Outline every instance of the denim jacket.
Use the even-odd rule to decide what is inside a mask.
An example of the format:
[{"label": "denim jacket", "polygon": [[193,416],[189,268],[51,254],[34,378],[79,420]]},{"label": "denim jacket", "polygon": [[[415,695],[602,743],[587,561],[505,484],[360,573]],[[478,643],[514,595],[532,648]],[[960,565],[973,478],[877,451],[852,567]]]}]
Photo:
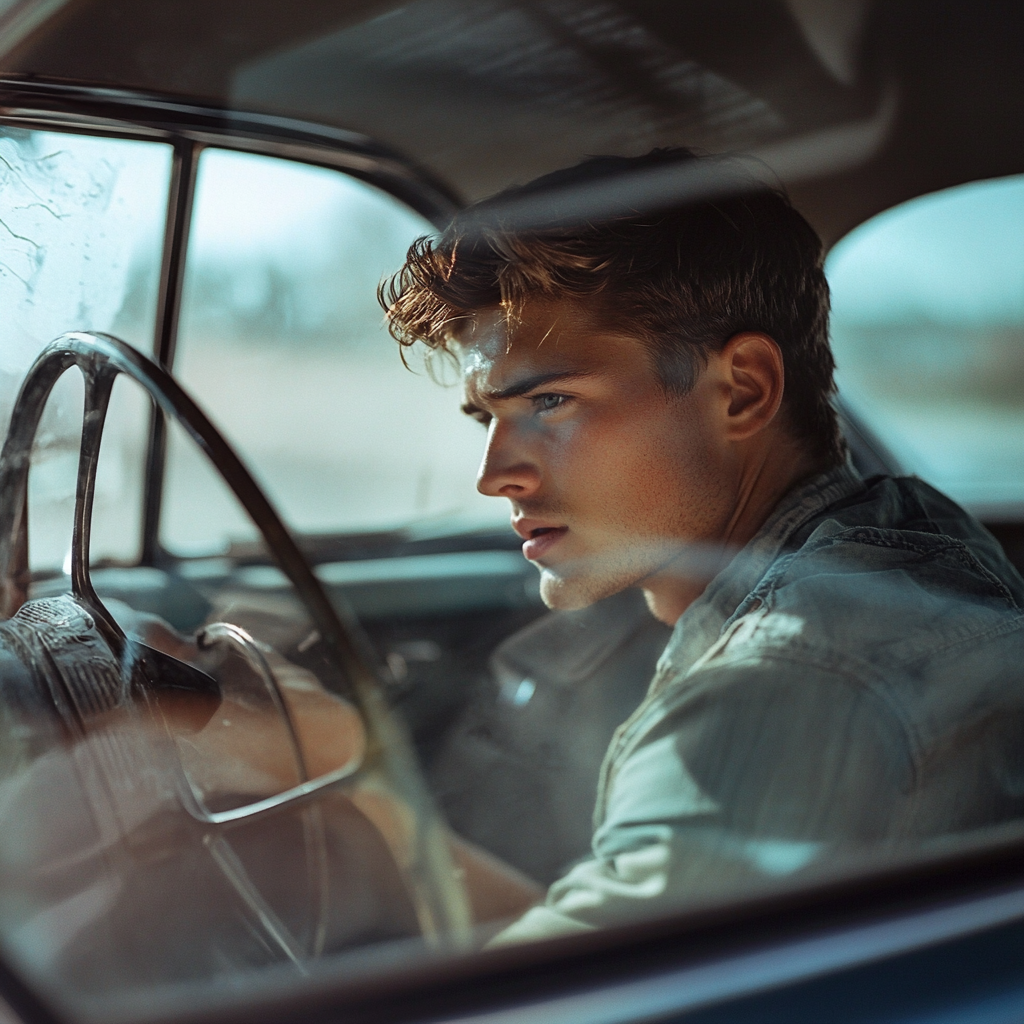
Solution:
[{"label": "denim jacket", "polygon": [[603,765],[595,815],[593,854],[551,887],[546,902],[504,931],[498,942],[539,938],[681,909],[803,872],[826,869],[858,855],[914,850],[923,842],[1017,817],[1024,813],[1024,583],[989,532],[955,504],[916,478],[875,477],[865,481],[847,465],[813,479],[784,498],[757,534],[680,617],[644,701],[614,735]]}]

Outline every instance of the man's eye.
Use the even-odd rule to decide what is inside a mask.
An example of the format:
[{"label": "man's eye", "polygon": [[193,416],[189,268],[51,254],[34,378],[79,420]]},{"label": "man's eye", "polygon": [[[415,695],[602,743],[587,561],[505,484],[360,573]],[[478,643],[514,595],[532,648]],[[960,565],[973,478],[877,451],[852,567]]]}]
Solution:
[{"label": "man's eye", "polygon": [[557,408],[563,404],[566,400],[566,396],[557,394],[542,394],[533,399],[540,409],[547,411]]}]

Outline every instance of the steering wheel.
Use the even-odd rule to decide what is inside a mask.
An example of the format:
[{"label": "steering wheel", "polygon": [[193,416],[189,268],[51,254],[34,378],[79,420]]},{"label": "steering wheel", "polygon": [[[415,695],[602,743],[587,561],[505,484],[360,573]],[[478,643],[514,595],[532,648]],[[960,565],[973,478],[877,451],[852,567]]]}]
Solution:
[{"label": "steering wheel", "polygon": [[[104,792],[94,800],[87,795],[95,828],[111,835],[106,863],[137,862],[139,792],[149,792],[173,818],[178,853],[214,865],[245,912],[247,935],[255,930],[265,951],[300,968],[323,950],[332,912],[331,875],[340,835],[337,816],[349,823],[365,816],[338,800],[363,785],[388,801],[404,824],[403,837],[382,836],[414,912],[419,932],[431,944],[463,944],[468,930],[467,902],[404,732],[386,707],[379,675],[353,615],[339,600],[332,603],[287,528],[226,440],[168,373],[120,339],[105,334],[69,333],[50,344],[32,365],[18,395],[0,460],[0,620],[0,696],[13,707],[16,703],[37,733],[40,714],[59,724],[51,737],[51,749],[73,746],[76,766],[86,757],[82,793]],[[175,419],[207,455],[260,531],[270,554],[291,583],[319,637],[330,685],[342,680],[367,734],[362,758],[318,778],[309,778],[286,704],[260,644],[235,624],[215,623],[200,635],[201,645],[241,664],[283,724],[295,755],[295,782],[267,795],[218,809],[205,803],[185,774],[172,735],[175,729],[200,733],[226,698],[214,675],[128,637],[96,592],[89,573],[90,532],[100,446],[113,384],[120,373],[133,380],[149,394],[161,414]],[[74,365],[84,374],[85,400],[73,525],[70,595],[28,600],[28,479],[31,451],[44,407],[55,382]],[[274,843],[285,819],[298,824],[303,856],[292,858],[314,922],[306,939],[293,934],[265,890],[278,884],[272,871],[262,883],[237,853],[238,842]],[[234,939],[207,913],[216,957],[247,965],[246,940]],[[203,950],[197,947],[193,961],[183,974],[202,973]],[[162,970],[148,961],[142,975]],[[351,862],[375,860],[364,851]],[[189,960],[176,946],[174,959]]]}]

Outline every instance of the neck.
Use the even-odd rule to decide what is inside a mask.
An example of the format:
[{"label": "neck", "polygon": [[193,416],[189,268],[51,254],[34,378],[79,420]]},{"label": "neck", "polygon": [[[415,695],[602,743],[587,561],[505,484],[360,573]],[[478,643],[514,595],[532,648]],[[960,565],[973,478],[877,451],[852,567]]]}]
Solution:
[{"label": "neck", "polygon": [[648,606],[655,618],[672,626],[685,611],[704,591],[711,580],[758,531],[781,499],[797,484],[822,471],[823,465],[809,456],[798,444],[787,437],[777,437],[775,443],[763,444],[743,460],[735,477],[730,506],[717,533],[702,544],[707,546],[700,558],[694,559],[689,550],[656,575],[645,580],[642,587]]}]

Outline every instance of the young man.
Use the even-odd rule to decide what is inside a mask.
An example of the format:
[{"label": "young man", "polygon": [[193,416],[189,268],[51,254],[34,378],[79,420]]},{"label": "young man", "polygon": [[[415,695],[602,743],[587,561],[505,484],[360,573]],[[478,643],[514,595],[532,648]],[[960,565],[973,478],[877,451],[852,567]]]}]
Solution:
[{"label": "young man", "polygon": [[1024,811],[1024,702],[1017,672],[1024,655],[1024,583],[984,527],[918,479],[861,478],[848,462],[833,407],[833,361],[828,342],[828,297],[819,238],[781,192],[748,180],[728,161],[709,161],[707,169],[730,183],[725,195],[676,207],[614,214],[605,221],[527,229],[504,227],[501,214],[572,187],[599,187],[698,158],[664,150],[639,159],[600,158],[502,195],[459,216],[438,241],[420,240],[383,295],[393,335],[405,346],[421,341],[458,359],[466,411],[488,430],[478,488],[508,501],[524,554],[540,569],[542,597],[551,608],[576,609],[630,587],[640,587],[654,616],[676,626],[645,700],[614,736],[602,770],[591,858],[574,867],[504,938],[543,937],[657,913],[862,853],[913,847],[925,840],[1011,818]]}]

